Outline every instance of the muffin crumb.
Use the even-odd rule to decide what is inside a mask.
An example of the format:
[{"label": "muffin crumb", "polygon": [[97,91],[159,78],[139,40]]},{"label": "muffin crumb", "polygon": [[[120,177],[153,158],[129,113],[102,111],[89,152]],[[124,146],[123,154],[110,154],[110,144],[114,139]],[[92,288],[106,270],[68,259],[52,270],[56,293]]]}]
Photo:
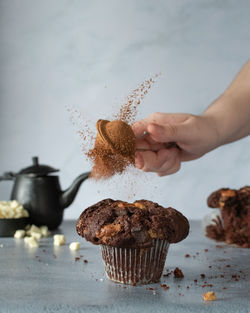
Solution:
[{"label": "muffin crumb", "polygon": [[182,270],[177,267],[176,267],[174,271],[174,277],[177,278],[183,278],[184,276],[183,272],[182,271]]},{"label": "muffin crumb", "polygon": [[170,287],[165,284],[160,284],[160,285],[165,291],[169,289]]},{"label": "muffin crumb", "polygon": [[207,287],[213,287],[213,285],[211,284],[205,283],[207,284],[205,284],[201,286],[202,288]]},{"label": "muffin crumb", "polygon": [[216,300],[216,296],[214,292],[213,291],[209,291],[203,294],[203,299],[206,301],[212,301]]}]

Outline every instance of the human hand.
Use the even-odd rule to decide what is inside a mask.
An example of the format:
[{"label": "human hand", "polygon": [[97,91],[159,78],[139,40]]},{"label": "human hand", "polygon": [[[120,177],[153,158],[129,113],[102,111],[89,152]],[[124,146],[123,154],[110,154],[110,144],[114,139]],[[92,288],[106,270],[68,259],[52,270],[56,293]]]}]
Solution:
[{"label": "human hand", "polygon": [[[136,122],[131,126],[136,136],[136,147],[135,164],[137,168],[147,172],[156,172],[160,176],[168,175],[177,172],[180,168],[181,162],[193,160],[198,158],[219,145],[219,136],[215,121],[211,117],[205,116],[197,116],[189,114],[185,114],[179,113],[175,114],[159,113],[154,113],[146,118]],[[175,143],[174,145],[170,143]]]}]

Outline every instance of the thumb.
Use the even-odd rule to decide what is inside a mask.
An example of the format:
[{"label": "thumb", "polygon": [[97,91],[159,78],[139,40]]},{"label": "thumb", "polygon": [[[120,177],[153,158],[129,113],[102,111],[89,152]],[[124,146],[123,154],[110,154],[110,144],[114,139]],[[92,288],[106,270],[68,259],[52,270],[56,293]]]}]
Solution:
[{"label": "thumb", "polygon": [[158,142],[162,142],[160,143],[169,142],[175,142],[182,141],[186,138],[187,134],[187,128],[184,123],[173,124],[167,123],[163,125],[155,124],[156,123],[152,123],[148,124],[147,129],[148,132],[154,141]]}]

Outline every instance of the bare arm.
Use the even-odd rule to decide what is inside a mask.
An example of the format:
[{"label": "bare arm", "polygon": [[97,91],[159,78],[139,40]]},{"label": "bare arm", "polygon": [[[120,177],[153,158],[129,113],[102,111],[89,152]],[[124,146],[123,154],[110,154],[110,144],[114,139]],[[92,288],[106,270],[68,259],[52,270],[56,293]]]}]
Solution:
[{"label": "bare arm", "polygon": [[[199,116],[188,114],[179,114],[155,113],[144,119],[137,122],[132,126],[137,139],[136,166],[142,170],[155,172],[160,176],[171,174],[179,170],[181,162],[193,160],[198,158],[221,145],[235,141],[250,134],[250,61],[248,61],[223,94],[211,104],[203,114]],[[179,148],[174,147],[168,148],[166,144],[170,142],[176,142]]]},{"label": "bare arm", "polygon": [[230,85],[222,95],[210,105],[203,115],[205,117],[212,119],[217,126],[218,131],[219,135],[221,141],[220,144],[224,144],[232,142],[237,140],[250,134],[250,61],[248,61],[242,69],[234,79]]}]

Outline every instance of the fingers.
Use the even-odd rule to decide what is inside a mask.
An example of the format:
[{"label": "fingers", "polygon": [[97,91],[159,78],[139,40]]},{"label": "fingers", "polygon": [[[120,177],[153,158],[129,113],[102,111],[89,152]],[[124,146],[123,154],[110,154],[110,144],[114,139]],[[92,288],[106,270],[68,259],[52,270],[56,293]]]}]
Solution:
[{"label": "fingers", "polygon": [[136,152],[135,155],[135,166],[139,169],[143,169],[144,165],[144,159],[142,153],[143,152]]},{"label": "fingers", "polygon": [[165,144],[157,142],[156,142],[150,137],[146,135],[142,138],[136,140],[136,150],[148,150],[157,151],[166,148],[165,145]]},{"label": "fingers", "polygon": [[170,149],[164,150],[168,152],[167,158],[166,160],[160,168],[159,168],[157,172],[158,176],[163,176],[172,174],[176,172],[180,169],[181,163],[180,157],[180,153],[179,149],[175,148]]},{"label": "fingers", "polygon": [[180,169],[180,153],[179,149],[175,148],[170,148],[172,149],[163,149],[156,152],[151,151],[137,152],[136,151],[136,156],[135,161],[136,167],[146,172],[155,172],[160,176],[162,176],[172,174],[176,172]]},{"label": "fingers", "polygon": [[148,123],[144,120],[142,120],[133,125],[132,127],[136,137],[140,139],[140,138],[144,138],[145,134],[152,140],[156,142],[162,143],[167,142],[173,142],[182,141],[186,139],[189,133],[188,130],[191,127],[184,122],[176,124],[174,123],[166,123],[163,125],[157,124],[152,122]]},{"label": "fingers", "polygon": [[[199,157],[200,151],[190,149],[196,145],[197,139],[202,129],[196,116],[188,114],[174,114],[154,113],[148,117],[133,124],[132,127],[136,137],[136,151],[135,165],[140,169],[147,172],[155,172],[160,176],[168,175],[177,172],[180,168],[181,161],[188,161]],[[178,147],[167,148],[166,143],[175,143]]]},{"label": "fingers", "polygon": [[170,175],[175,173],[179,171],[181,167],[181,162],[177,160],[176,160],[171,164],[173,165],[168,164],[168,168],[164,171],[158,172],[157,175],[161,177],[162,176]]},{"label": "fingers", "polygon": [[[167,153],[163,153],[167,151],[168,150],[162,150],[155,152],[148,150],[149,151],[137,152],[136,153],[136,166],[143,170],[143,171],[150,172],[157,172],[158,170],[163,164],[166,160],[167,159],[166,154]],[[140,158],[138,161],[138,157]]]},{"label": "fingers", "polygon": [[154,141],[163,143],[166,142],[173,142],[177,141],[182,140],[185,138],[185,134],[183,124],[171,124],[169,123],[164,125],[160,125],[152,123],[149,123],[147,127],[148,132],[151,137]]},{"label": "fingers", "polygon": [[[160,113],[156,112],[145,118],[136,122],[132,125],[132,128],[134,132],[136,137],[139,138],[144,135],[145,132],[148,132],[148,125],[150,124],[165,125],[177,125],[181,124],[191,117],[191,115],[190,114],[176,113],[172,114],[166,113]],[[170,129],[170,133],[171,135],[171,131]]]},{"label": "fingers", "polygon": [[158,113],[153,113],[147,117],[134,123],[132,126],[132,128],[136,137],[139,138],[143,136],[148,130],[148,125],[151,123],[161,124],[165,124],[168,120],[172,114]]},{"label": "fingers", "polygon": [[131,126],[133,130],[136,137],[136,138],[140,138],[140,137],[144,136],[144,135],[147,131],[147,127],[148,123],[145,118],[145,120],[143,120],[136,122]]}]

